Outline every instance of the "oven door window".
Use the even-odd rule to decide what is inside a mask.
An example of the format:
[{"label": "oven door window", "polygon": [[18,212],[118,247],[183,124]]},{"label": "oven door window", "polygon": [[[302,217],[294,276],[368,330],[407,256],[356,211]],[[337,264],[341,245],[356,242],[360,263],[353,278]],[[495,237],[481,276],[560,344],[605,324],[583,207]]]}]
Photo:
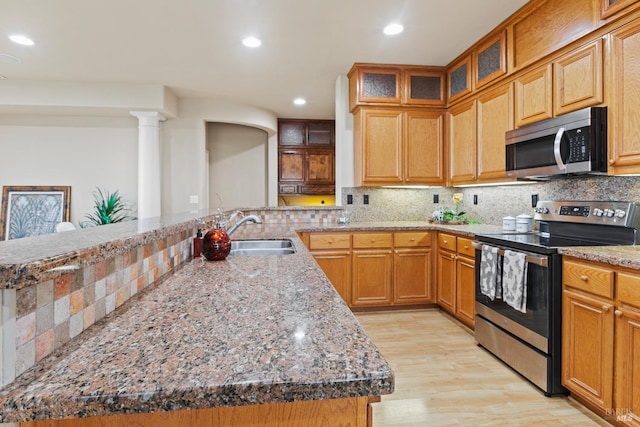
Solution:
[{"label": "oven door window", "polygon": [[[545,337],[549,337],[550,319],[549,313],[550,307],[550,295],[551,272],[549,268],[542,267],[533,263],[528,263],[527,268],[527,297],[526,314],[516,310],[507,304],[502,300],[497,298],[492,301],[486,296],[481,293],[478,276],[476,279],[476,301],[486,306],[496,312]],[[480,256],[479,250],[476,254],[476,259],[479,264]],[[476,275],[480,270],[476,267]]]}]

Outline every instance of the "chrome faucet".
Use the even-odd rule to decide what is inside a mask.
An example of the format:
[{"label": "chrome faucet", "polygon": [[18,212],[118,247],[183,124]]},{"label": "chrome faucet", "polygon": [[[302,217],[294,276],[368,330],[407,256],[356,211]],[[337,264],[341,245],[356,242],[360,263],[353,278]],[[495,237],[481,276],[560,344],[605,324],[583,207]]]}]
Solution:
[{"label": "chrome faucet", "polygon": [[261,219],[255,215],[251,215],[245,216],[239,211],[235,211],[229,218],[230,221],[233,218],[239,213],[242,217],[233,225],[226,230],[227,234],[230,235],[234,232],[243,224],[247,222],[252,222],[256,224],[262,224]]}]

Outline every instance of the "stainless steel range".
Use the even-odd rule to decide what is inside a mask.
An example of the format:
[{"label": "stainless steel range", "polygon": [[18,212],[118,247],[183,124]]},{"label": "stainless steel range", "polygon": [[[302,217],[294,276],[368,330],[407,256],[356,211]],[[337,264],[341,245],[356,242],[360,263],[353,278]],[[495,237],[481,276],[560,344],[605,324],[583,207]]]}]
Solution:
[{"label": "stainless steel range", "polygon": [[[477,236],[476,249],[476,302],[475,337],[477,342],[544,391],[547,396],[569,393],[561,384],[561,373],[562,262],[557,248],[569,246],[632,245],[639,243],[640,208],[632,202],[567,201],[563,202],[539,201],[535,209],[535,219],[539,226],[539,231],[530,233],[481,234]],[[481,287],[481,268],[487,268],[487,254],[491,252],[497,254],[498,276],[507,274],[501,271],[505,250],[511,261],[515,253],[524,260],[522,297],[526,296],[526,307],[515,308],[504,299],[487,295],[486,287]],[[485,246],[485,265],[482,259],[483,245]],[[501,277],[497,277],[499,287]]]}]

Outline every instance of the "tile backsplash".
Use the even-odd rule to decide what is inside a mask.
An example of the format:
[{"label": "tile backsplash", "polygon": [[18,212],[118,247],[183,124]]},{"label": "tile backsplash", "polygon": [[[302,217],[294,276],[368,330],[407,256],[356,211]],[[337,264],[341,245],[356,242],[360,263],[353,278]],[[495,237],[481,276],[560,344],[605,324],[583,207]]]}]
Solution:
[{"label": "tile backsplash", "polygon": [[[640,202],[640,177],[605,177],[573,178],[541,182],[525,183],[521,185],[474,187],[463,188],[439,187],[421,189],[407,188],[347,187],[342,189],[342,207],[349,212],[352,221],[360,222],[405,220],[418,221],[429,219],[434,211],[441,207],[453,209],[455,205],[452,199],[453,193],[460,192],[464,194],[459,210],[465,211],[470,217],[485,223],[500,224],[503,217],[508,215],[515,216],[522,213],[533,214],[532,195],[537,194],[540,200],[607,200]],[[347,204],[347,196],[352,195],[353,203]],[[364,204],[364,195],[368,195],[369,204]],[[478,198],[478,205],[473,205],[474,195]],[[439,203],[434,203],[434,195],[438,195]]]}]

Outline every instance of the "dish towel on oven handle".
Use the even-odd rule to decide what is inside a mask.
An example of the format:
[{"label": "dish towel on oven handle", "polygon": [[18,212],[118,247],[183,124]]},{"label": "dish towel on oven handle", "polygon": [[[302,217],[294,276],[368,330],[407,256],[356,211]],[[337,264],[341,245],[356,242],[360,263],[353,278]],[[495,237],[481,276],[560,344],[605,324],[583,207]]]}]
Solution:
[{"label": "dish towel on oven handle", "polygon": [[502,292],[501,277],[502,279],[500,257],[498,253],[498,248],[487,245],[482,245],[480,271],[480,289],[482,294],[488,296],[492,301],[496,298],[502,298]]},{"label": "dish towel on oven handle", "polygon": [[521,312],[526,313],[527,275],[527,267],[526,254],[505,249],[503,257],[503,270],[502,275],[503,295],[503,299],[508,305]]}]

